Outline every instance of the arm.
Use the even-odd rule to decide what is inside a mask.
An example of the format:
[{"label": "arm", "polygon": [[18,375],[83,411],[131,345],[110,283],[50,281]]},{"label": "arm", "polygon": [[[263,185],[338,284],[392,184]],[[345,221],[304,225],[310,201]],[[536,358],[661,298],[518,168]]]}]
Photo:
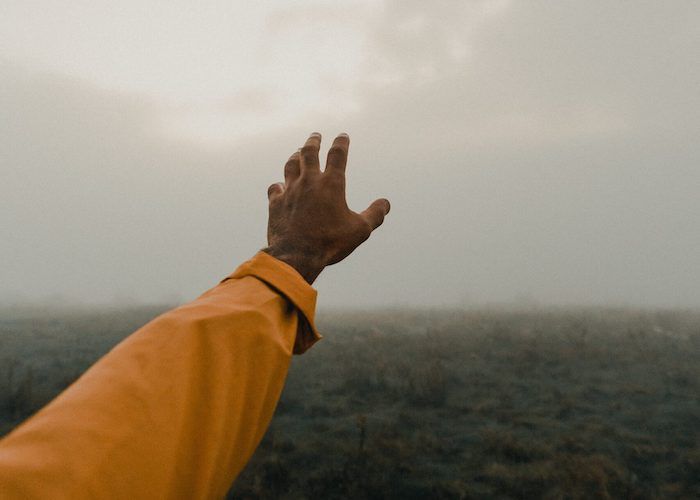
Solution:
[{"label": "arm", "polygon": [[[329,176],[338,174],[339,147],[331,148],[328,165],[323,174],[318,166],[319,136],[313,135],[301,151],[292,156],[285,169],[286,183],[270,187],[269,247],[241,266],[233,275],[191,303],[164,314],[127,338],[99,361],[59,397],[0,442],[0,488],[3,498],[164,497],[206,498],[223,496],[262,438],[282,389],[292,353],[302,353],[320,337],[314,327],[315,292],[310,285],[323,268],[348,254],[366,238],[389,207],[385,202],[374,203],[370,215],[350,212],[344,202],[344,184]],[[344,163],[347,152],[347,136],[337,138]],[[305,223],[316,216],[315,225]]]},{"label": "arm", "polygon": [[[287,291],[312,322],[315,293],[293,269],[262,253],[243,266],[240,271],[195,301],[159,317],[126,339],[59,397],[4,440],[0,449],[0,484],[5,495],[10,491],[18,498],[60,498],[103,497],[106,493],[119,497],[221,497],[254,450],[267,427],[283,385],[293,348],[299,315],[282,296],[258,278],[257,274],[276,274],[275,288]],[[303,340],[312,344],[315,335]]]}]

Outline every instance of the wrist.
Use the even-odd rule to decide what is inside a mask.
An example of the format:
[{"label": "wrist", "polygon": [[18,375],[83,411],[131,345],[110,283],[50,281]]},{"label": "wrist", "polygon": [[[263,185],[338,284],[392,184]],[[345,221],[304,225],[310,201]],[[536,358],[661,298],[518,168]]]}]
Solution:
[{"label": "wrist", "polygon": [[321,263],[320,259],[315,258],[306,253],[302,252],[294,251],[273,246],[262,249],[262,251],[275,258],[291,266],[311,285],[326,266]]}]

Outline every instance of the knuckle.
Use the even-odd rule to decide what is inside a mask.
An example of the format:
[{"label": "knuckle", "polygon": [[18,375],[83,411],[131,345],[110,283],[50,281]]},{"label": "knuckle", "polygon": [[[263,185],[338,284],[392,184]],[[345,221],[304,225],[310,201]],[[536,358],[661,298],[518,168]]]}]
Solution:
[{"label": "knuckle", "polygon": [[323,175],[323,179],[324,183],[329,187],[333,189],[340,189],[344,187],[345,183],[344,176],[340,175],[337,173],[328,173]]},{"label": "knuckle", "polygon": [[317,155],[319,150],[318,146],[314,144],[307,144],[302,147],[300,152],[303,158],[309,155]]},{"label": "knuckle", "polygon": [[339,145],[333,145],[329,150],[328,154],[331,156],[343,156],[347,155],[347,150],[348,149],[343,146]]},{"label": "knuckle", "polygon": [[303,154],[302,159],[304,164],[308,165],[318,163],[318,154],[314,152],[315,153],[307,153]]},{"label": "knuckle", "polygon": [[307,172],[302,171],[295,184],[296,188],[295,193],[298,194],[309,194],[306,192],[311,189],[314,182],[314,177]]}]

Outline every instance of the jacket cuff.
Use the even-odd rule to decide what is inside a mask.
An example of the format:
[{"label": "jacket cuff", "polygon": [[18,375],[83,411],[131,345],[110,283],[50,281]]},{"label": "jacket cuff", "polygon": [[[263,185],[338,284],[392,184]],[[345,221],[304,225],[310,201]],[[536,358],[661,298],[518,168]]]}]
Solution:
[{"label": "jacket cuff", "polygon": [[238,267],[235,272],[225,279],[238,279],[247,276],[253,276],[264,282],[286,298],[296,308],[299,321],[293,350],[293,354],[302,354],[323,337],[315,328],[315,313],[317,293],[293,267],[271,256],[265,252],[259,251],[255,256]]}]

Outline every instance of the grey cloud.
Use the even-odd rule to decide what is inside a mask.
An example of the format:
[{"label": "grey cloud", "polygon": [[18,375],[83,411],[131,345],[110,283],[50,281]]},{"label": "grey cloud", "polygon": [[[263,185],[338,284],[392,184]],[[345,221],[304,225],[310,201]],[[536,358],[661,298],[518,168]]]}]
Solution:
[{"label": "grey cloud", "polygon": [[[379,88],[363,87],[364,112],[352,123],[355,143],[362,141],[366,156],[353,160],[371,162],[393,179],[395,214],[381,253],[392,254],[386,281],[398,281],[393,298],[408,302],[455,301],[461,293],[477,300],[503,300],[522,293],[546,302],[574,302],[699,305],[700,256],[694,250],[700,243],[700,206],[697,200],[700,172],[696,167],[700,151],[694,136],[700,128],[700,106],[696,89],[698,70],[693,60],[700,42],[692,23],[700,8],[687,2],[680,9],[649,2],[631,9],[600,3],[516,3],[465,38],[474,48],[471,59],[460,67],[442,59],[436,81],[417,85],[410,80]],[[391,37],[376,46],[404,68],[444,49],[444,37],[427,38],[422,52],[398,51]],[[426,4],[423,11],[431,26],[432,8]],[[396,254],[395,243],[411,242]],[[401,18],[400,8],[385,19]]]},{"label": "grey cloud", "polygon": [[[350,206],[359,210],[379,195],[391,198],[393,209],[385,225],[347,262],[325,272],[319,282],[321,305],[432,305],[507,300],[523,294],[544,302],[625,303],[645,305],[700,305],[700,205],[698,201],[700,106],[698,94],[700,38],[694,25],[700,10],[695,2],[658,3],[560,2],[512,2],[500,13],[483,18],[481,2],[388,2],[381,17],[370,21],[370,53],[353,91],[361,110],[339,118],[331,108],[277,134],[262,134],[235,150],[205,150],[154,135],[159,108],[141,97],[102,92],[82,83],[3,67],[0,99],[2,172],[0,225],[6,242],[2,249],[2,291],[37,296],[47,290],[107,298],[115,291],[153,300],[173,292],[189,297],[213,282],[264,243],[265,187],[279,177],[281,163],[311,128],[320,128],[327,135],[347,129],[353,140],[348,176]],[[388,67],[399,79],[377,84]],[[455,45],[469,48],[464,60],[453,53]],[[434,70],[427,77],[420,68],[429,66]]]},{"label": "grey cloud", "polygon": [[208,151],[166,140],[155,134],[159,108],[145,98],[103,91],[81,82],[53,75],[31,72],[6,63],[2,66],[0,105],[2,120],[0,139],[0,196],[3,206],[0,217],[3,239],[1,260],[2,296],[32,298],[64,294],[69,300],[108,301],[114,298],[157,301],[170,296],[191,297],[231,271],[236,263],[264,244],[265,173],[247,168],[253,161],[245,151]]}]

